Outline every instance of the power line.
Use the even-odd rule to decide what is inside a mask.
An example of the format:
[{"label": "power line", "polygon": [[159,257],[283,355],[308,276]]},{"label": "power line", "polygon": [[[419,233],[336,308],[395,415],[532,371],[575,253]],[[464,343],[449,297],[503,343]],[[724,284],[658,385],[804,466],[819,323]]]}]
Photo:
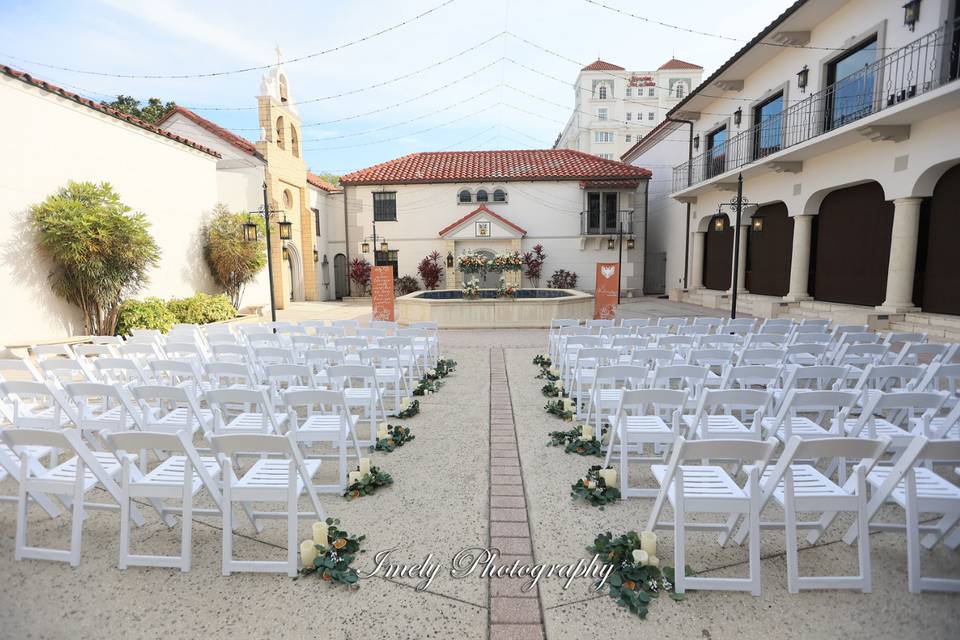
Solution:
[{"label": "power line", "polygon": [[[253,71],[269,69],[280,66],[280,62],[231,70],[212,72],[188,74],[125,74],[102,72],[55,65],[20,58],[6,54],[1,54],[6,57],[47,68],[87,75],[131,79],[180,79],[205,78],[237,74]],[[285,64],[300,62],[345,49],[370,40],[417,21],[456,1],[457,0],[446,0],[440,4],[412,17],[375,32],[345,43],[326,49],[290,59]]]}]

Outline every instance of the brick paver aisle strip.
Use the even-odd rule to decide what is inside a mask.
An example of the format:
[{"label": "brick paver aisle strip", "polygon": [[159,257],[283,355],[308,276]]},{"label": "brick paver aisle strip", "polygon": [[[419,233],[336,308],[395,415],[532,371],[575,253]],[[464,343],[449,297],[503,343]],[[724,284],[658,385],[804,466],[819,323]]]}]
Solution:
[{"label": "brick paver aisle strip", "polygon": [[[534,564],[526,501],[518,449],[512,404],[510,395],[503,349],[490,349],[490,480],[489,529],[490,547],[500,549],[502,564],[511,564],[517,560],[525,564]],[[489,635],[491,640],[514,640],[541,639],[545,637],[539,592],[537,588],[524,592],[520,588],[527,581],[515,578],[490,578],[489,583]]]}]

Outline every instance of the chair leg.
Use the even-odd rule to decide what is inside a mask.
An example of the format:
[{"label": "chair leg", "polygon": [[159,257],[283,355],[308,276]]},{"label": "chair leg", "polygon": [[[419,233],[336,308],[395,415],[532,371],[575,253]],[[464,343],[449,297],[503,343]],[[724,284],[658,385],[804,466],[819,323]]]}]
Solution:
[{"label": "chair leg", "polygon": [[129,484],[129,462],[124,463],[121,491],[122,489],[122,498],[120,506],[120,532],[118,569],[125,570],[128,566],[130,529],[130,505]]},{"label": "chair leg", "polygon": [[28,472],[24,463],[26,460],[26,456],[21,457],[20,478],[18,489],[17,517],[16,521],[15,542],[15,560],[19,561],[22,560],[22,552],[26,545],[27,512],[28,510],[28,493],[27,488],[28,476]]},{"label": "chair leg", "polygon": [[223,493],[222,502],[223,506],[222,529],[222,575],[227,576],[231,575],[232,555],[232,532],[233,528],[232,517],[232,501],[230,488],[231,476],[230,472],[224,471]]},{"label": "chair leg", "polygon": [[[626,498],[629,485],[629,480],[628,476],[629,472],[628,450],[622,438],[618,461],[620,489],[621,497]],[[612,448],[612,443],[614,439],[614,432],[611,427],[611,446],[608,450],[607,458],[609,459]],[[604,465],[609,467],[609,461]]]},{"label": "chair leg", "polygon": [[288,492],[288,501],[287,508],[288,512],[287,523],[287,563],[288,567],[287,574],[291,577],[296,577],[298,573],[298,543],[297,539],[298,519],[298,505],[297,476],[298,472],[295,462],[291,460],[290,465],[290,486]]},{"label": "chair leg", "polygon": [[76,478],[73,500],[73,514],[71,528],[70,564],[75,567],[79,567],[82,543],[82,530],[84,517],[84,492],[85,466],[82,461],[78,457],[77,464],[77,480]]},{"label": "chair leg", "polygon": [[916,493],[915,473],[911,469],[906,475],[906,499],[905,503],[908,573],[908,592],[913,593],[921,593],[921,558],[918,507]]},{"label": "chair leg", "polygon": [[676,569],[675,573],[674,588],[676,593],[681,594],[685,593],[685,536],[684,519],[685,515],[680,506],[683,503],[679,502],[675,506],[675,511],[674,518],[675,522],[674,531],[674,553]]},{"label": "chair leg", "polygon": [[960,513],[956,514],[946,514],[936,524],[937,531],[924,535],[921,540],[923,547],[927,549],[932,549],[940,540],[960,519]]},{"label": "chair leg", "polygon": [[760,596],[761,592],[760,523],[760,499],[759,486],[754,469],[752,481],[750,504],[749,523],[750,528],[749,557],[751,592],[752,596]]},{"label": "chair leg", "polygon": [[192,469],[188,463],[185,467],[190,468],[191,480],[185,484],[184,489],[181,520],[181,572],[187,572],[191,569],[192,551],[192,509],[193,505],[192,478]]},{"label": "chair leg", "polygon": [[788,470],[784,479],[785,484],[784,501],[785,525],[785,538],[787,569],[788,591],[794,593],[799,593],[799,566],[797,532],[796,522],[797,518],[792,475]]}]

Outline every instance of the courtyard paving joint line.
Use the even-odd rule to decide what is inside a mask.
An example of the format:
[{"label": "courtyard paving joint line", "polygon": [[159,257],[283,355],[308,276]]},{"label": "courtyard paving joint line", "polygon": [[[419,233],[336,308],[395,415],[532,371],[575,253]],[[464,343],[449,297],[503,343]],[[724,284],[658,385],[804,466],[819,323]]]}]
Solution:
[{"label": "courtyard paving joint line", "polygon": [[[502,564],[511,564],[515,561],[530,565],[534,564],[533,551],[522,472],[517,444],[516,429],[503,348],[490,349],[490,437],[489,546],[500,550]],[[489,604],[489,636],[491,640],[520,640],[545,638],[542,607],[538,587],[525,591],[521,590],[524,578],[490,578],[488,582]]]}]

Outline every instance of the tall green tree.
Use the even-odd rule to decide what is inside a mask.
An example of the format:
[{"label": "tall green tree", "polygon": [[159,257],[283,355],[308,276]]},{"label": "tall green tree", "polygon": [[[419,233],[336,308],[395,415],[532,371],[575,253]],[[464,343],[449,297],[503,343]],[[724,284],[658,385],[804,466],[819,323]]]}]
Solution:
[{"label": "tall green tree", "polygon": [[29,220],[35,232],[39,249],[50,259],[52,267],[49,277],[52,289],[57,295],[82,309],[85,333],[91,335],[113,335],[121,300],[142,288],[148,280],[148,271],[159,262],[160,251],[149,231],[149,225],[144,214],[125,205],[109,183],[71,182],[44,201],[30,208]]},{"label": "tall green tree", "polygon": [[171,101],[164,103],[159,99],[154,97],[148,99],[146,105],[141,105],[140,101],[132,96],[118,95],[116,100],[109,102],[103,101],[102,104],[122,112],[139,118],[147,122],[154,123],[158,120],[168,111],[177,105]]},{"label": "tall green tree", "polygon": [[260,241],[255,242],[244,240],[243,225],[249,221],[257,224],[260,237],[264,235],[264,222],[261,216],[251,216],[245,213],[231,213],[225,205],[218,203],[203,231],[204,245],[204,256],[214,280],[230,298],[235,308],[239,307],[245,285],[254,279],[258,272],[262,270],[266,264],[266,252],[264,243]]}]

